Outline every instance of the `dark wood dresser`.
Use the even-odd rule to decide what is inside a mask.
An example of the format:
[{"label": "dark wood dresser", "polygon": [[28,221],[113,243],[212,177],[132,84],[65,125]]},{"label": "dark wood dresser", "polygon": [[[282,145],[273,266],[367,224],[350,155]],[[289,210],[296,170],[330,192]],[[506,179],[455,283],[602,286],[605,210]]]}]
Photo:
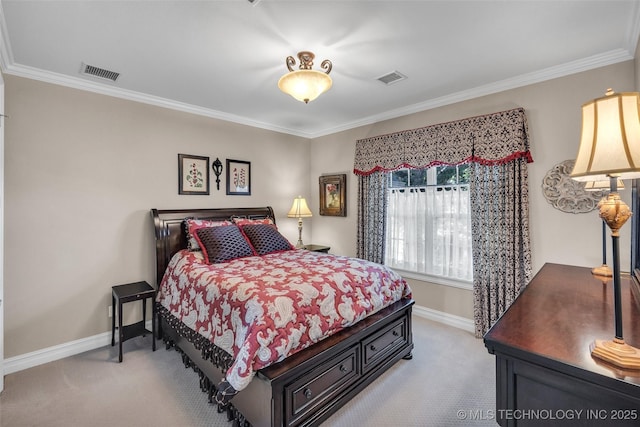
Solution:
[{"label": "dark wood dresser", "polygon": [[[607,426],[640,426],[640,371],[622,371],[591,357],[589,347],[594,339],[612,339],[614,335],[614,323],[612,281],[604,283],[593,276],[588,268],[546,263],[517,299],[484,337],[484,343],[490,353],[496,355],[496,405],[495,418],[501,426],[552,425]],[[640,309],[630,289],[631,277],[622,275],[623,327],[625,341],[632,346],[640,347]]]}]

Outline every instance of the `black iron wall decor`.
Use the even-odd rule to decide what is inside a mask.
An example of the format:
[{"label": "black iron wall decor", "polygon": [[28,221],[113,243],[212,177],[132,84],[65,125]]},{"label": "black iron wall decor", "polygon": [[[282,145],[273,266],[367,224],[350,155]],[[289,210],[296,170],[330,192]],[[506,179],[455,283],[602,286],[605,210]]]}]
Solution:
[{"label": "black iron wall decor", "polygon": [[212,168],[216,177],[216,181],[217,189],[219,192],[220,188],[220,178],[219,178],[222,172],[223,166],[218,157],[212,164]]}]

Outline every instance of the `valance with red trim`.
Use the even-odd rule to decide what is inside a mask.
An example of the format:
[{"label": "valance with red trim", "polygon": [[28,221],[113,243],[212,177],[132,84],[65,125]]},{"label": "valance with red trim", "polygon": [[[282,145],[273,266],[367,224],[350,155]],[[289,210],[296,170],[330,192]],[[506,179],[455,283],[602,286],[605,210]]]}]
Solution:
[{"label": "valance with red trim", "polygon": [[523,108],[516,109],[455,121],[358,140],[356,142],[354,173],[358,175],[368,175],[377,171],[391,171],[401,168],[422,168],[446,164],[450,165],[475,162],[485,165],[503,164],[519,158],[525,158],[529,164],[533,161],[529,148],[526,118]]}]

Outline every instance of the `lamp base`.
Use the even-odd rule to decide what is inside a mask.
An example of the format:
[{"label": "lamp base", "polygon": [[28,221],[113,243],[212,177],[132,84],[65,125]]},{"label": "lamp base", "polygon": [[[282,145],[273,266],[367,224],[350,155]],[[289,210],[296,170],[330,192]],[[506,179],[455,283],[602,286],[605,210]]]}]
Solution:
[{"label": "lamp base", "polygon": [[613,275],[612,269],[611,269],[608,265],[604,264],[599,267],[593,268],[591,271],[593,275],[599,276],[612,277]]},{"label": "lamp base", "polygon": [[303,247],[304,245],[302,239],[302,230],[303,228],[302,219],[300,216],[298,219],[298,226],[299,236],[298,240],[296,244],[296,248],[299,249]]},{"label": "lamp base", "polygon": [[605,361],[618,367],[626,369],[640,369],[640,350],[625,343],[624,340],[615,338],[612,340],[596,340],[590,345],[591,356]]}]

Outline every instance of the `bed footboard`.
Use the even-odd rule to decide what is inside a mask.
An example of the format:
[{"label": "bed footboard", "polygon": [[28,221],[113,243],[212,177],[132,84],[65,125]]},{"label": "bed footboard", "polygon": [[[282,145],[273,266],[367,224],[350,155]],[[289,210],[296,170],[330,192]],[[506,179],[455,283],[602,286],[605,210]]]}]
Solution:
[{"label": "bed footboard", "polygon": [[[281,362],[260,370],[249,386],[233,398],[230,406],[224,409],[234,425],[259,427],[276,426],[315,426],[321,423],[402,358],[410,359],[413,347],[411,324],[411,313],[413,300],[401,300],[348,328],[312,346],[293,355]],[[205,357],[201,344],[195,345],[163,318],[164,312],[159,310],[165,341],[176,347],[183,355],[183,361],[201,375],[201,388],[209,393],[210,399],[215,386],[223,377],[221,370]]]}]

